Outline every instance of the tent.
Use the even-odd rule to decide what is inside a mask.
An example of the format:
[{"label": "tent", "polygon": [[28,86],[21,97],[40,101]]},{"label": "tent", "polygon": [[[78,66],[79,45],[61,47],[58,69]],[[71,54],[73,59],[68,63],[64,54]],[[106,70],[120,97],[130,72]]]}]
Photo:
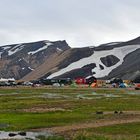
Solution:
[{"label": "tent", "polygon": [[97,87],[97,83],[93,83],[89,86],[93,88]]},{"label": "tent", "polygon": [[90,77],[86,79],[86,84],[91,85],[93,83],[97,83],[97,79],[93,76]]},{"label": "tent", "polygon": [[75,83],[78,84],[86,84],[86,79],[82,77],[79,77],[75,79]]},{"label": "tent", "polygon": [[119,87],[122,88],[126,88],[126,85],[124,83],[120,83]]},{"label": "tent", "polygon": [[113,83],[119,84],[123,83],[123,80],[119,78],[114,78],[110,80],[111,85]]}]

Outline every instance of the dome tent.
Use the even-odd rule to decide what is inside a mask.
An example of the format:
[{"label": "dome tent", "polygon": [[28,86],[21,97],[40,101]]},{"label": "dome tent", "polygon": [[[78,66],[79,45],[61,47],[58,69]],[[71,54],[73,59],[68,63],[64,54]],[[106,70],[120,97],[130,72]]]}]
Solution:
[{"label": "dome tent", "polygon": [[97,83],[97,79],[93,76],[90,77],[86,79],[86,84],[88,84]]},{"label": "dome tent", "polygon": [[120,78],[114,78],[110,80],[110,84],[116,83],[114,84],[119,84],[123,83],[123,80]]}]

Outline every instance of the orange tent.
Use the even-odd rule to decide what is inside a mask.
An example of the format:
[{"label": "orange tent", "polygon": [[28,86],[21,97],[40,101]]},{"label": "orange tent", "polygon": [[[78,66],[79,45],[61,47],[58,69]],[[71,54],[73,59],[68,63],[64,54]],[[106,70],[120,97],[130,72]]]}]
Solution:
[{"label": "orange tent", "polygon": [[97,83],[93,83],[89,86],[93,88],[97,87]]}]

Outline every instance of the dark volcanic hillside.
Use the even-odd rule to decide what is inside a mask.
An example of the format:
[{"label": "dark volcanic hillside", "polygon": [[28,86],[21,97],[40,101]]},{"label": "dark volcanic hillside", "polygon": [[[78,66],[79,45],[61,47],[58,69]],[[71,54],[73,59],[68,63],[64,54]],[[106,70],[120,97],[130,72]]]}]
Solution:
[{"label": "dark volcanic hillside", "polygon": [[[54,42],[46,41],[38,41],[40,42],[26,43],[18,44],[3,46],[0,47],[0,77],[6,78],[13,77],[16,79],[20,79],[35,70],[41,65],[51,58],[52,57],[56,55],[59,55],[64,51],[70,48],[66,42],[64,41],[58,41]],[[52,63],[51,60],[50,63]],[[47,65],[46,66],[47,68]]]},{"label": "dark volcanic hillside", "polygon": [[97,47],[74,48],[70,48],[66,41],[58,41],[54,42],[48,41],[43,41],[31,43],[27,43],[11,45],[3,46],[0,47],[0,77],[5,78],[14,77],[15,79],[30,80],[37,79],[41,77],[52,78],[60,77],[66,78],[87,77],[93,75],[99,78],[109,79],[115,77],[120,77],[124,79],[132,79],[140,75],[140,58],[139,60],[140,52],[140,37],[126,42],[115,42],[101,45]]}]

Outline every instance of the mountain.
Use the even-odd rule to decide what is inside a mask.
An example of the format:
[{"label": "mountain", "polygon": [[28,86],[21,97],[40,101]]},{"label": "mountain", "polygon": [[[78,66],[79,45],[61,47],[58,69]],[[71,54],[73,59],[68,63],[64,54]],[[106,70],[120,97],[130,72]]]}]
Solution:
[{"label": "mountain", "polygon": [[[39,66],[44,65],[42,64],[46,63],[45,67],[43,68],[44,70],[48,68],[50,64],[46,62],[54,63],[53,62],[53,58],[57,57],[58,56],[64,51],[65,51],[70,48],[66,42],[67,41],[57,41],[53,42],[49,41],[44,40],[46,41],[42,41],[30,43],[25,43],[17,44],[2,46],[0,48],[0,77],[6,78],[13,77],[16,79],[20,79],[27,75],[27,74],[31,73],[39,68]],[[34,77],[37,78],[39,77]]]},{"label": "mountain", "polygon": [[79,48],[72,48],[68,45],[66,41],[42,41],[30,43],[25,43],[9,45],[1,46],[0,49],[0,77],[5,78],[14,78],[18,80],[33,80],[41,78],[69,78],[84,77],[88,77],[93,75],[98,78],[104,79],[108,79],[116,77],[119,77],[123,79],[133,79],[136,77],[140,76],[140,58],[139,60],[140,52],[140,37],[131,40],[126,42],[114,42],[105,44],[95,47],[94,46]]}]

